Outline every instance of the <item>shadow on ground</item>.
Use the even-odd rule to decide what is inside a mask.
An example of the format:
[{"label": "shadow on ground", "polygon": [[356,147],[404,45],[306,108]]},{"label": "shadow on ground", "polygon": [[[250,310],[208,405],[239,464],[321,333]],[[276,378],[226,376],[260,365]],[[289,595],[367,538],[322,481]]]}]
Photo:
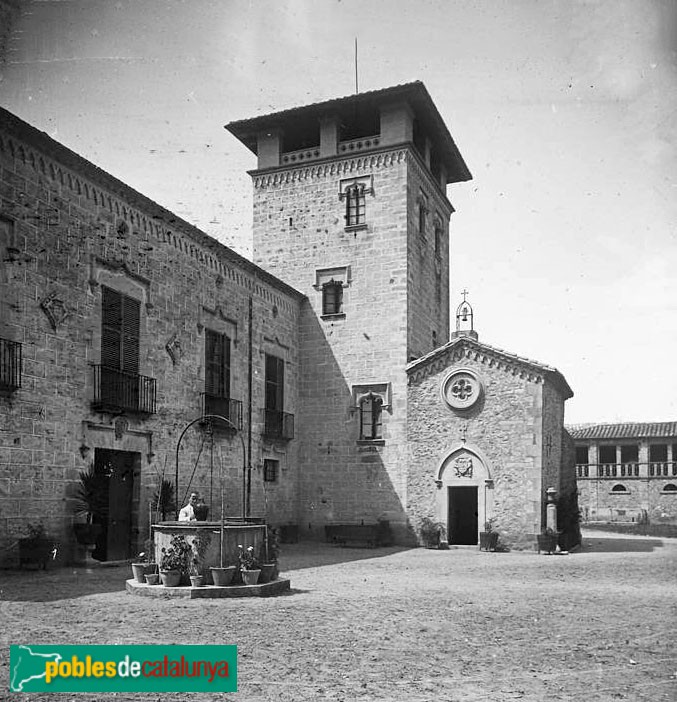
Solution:
[{"label": "shadow on ground", "polygon": [[[0,571],[0,601],[51,602],[125,590],[125,581],[132,576],[130,565],[125,563],[113,566],[98,566],[93,568],[53,567],[45,571],[32,569]],[[341,547],[319,542],[302,542],[283,546],[280,561],[280,566],[283,577],[297,570],[388,556],[408,549],[400,547],[366,548]]]},{"label": "shadow on ground", "polygon": [[131,577],[131,569],[129,565],[110,567],[78,568],[69,567],[40,570],[27,569],[23,570],[0,571],[0,600],[45,602],[89,596],[109,592],[124,591],[126,578]]},{"label": "shadow on ground", "polygon": [[321,542],[306,541],[298,543],[283,545],[280,558],[281,570],[287,572],[307,568],[324,566],[368,559],[379,558],[406,551],[411,549],[404,547],[392,547],[369,548],[345,547]]},{"label": "shadow on ground", "polygon": [[612,537],[588,536],[584,541],[583,552],[651,552],[663,546],[663,542],[659,539],[624,538],[616,536]]}]

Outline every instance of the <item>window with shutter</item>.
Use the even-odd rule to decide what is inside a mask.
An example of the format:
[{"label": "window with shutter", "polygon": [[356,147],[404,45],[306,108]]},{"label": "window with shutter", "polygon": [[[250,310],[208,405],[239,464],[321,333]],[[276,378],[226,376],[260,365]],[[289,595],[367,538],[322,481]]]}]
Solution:
[{"label": "window with shutter", "polygon": [[230,397],[230,340],[228,336],[206,328],[205,345],[205,392],[216,397],[225,398]]},{"label": "window with shutter", "polygon": [[284,360],[272,355],[266,354],[265,367],[265,410],[273,410],[282,411],[284,407]]},{"label": "window with shutter", "polygon": [[101,365],[110,368],[124,371],[129,373],[138,374],[139,370],[140,324],[140,302],[123,294],[102,285],[102,319],[101,342]]}]

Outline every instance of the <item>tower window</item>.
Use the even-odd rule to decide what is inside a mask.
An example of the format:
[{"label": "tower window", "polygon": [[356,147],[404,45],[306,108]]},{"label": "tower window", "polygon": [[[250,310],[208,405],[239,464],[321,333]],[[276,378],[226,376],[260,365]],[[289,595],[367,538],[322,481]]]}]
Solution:
[{"label": "tower window", "polygon": [[418,200],[419,207],[418,214],[419,214],[418,221],[418,227],[419,235],[424,236],[426,231],[427,209],[427,199],[425,195],[421,194]]},{"label": "tower window", "polygon": [[337,315],[342,313],[343,309],[343,285],[341,281],[332,280],[322,285],[322,315]]},{"label": "tower window", "polygon": [[340,200],[345,200],[345,219],[346,227],[366,227],[366,194],[369,193],[373,195],[373,176],[361,176],[340,181],[339,186],[339,196]]},{"label": "tower window", "polygon": [[355,226],[365,224],[365,197],[364,186],[360,184],[355,184],[348,187],[346,194],[346,226]]},{"label": "tower window", "polygon": [[361,400],[359,408],[360,414],[360,438],[363,440],[373,440],[382,438],[382,399],[371,394]]}]

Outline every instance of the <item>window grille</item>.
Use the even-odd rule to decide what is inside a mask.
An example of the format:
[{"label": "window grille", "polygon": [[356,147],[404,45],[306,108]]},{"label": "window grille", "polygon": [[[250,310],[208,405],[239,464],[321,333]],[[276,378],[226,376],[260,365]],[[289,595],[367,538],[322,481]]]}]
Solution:
[{"label": "window grille", "polygon": [[22,363],[22,347],[21,343],[0,338],[0,389],[7,390],[13,391],[21,387]]}]

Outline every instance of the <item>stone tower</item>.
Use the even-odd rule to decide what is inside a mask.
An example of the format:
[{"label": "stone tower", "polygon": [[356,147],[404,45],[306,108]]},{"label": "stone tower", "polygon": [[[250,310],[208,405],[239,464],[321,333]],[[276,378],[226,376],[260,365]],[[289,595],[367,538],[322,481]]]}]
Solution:
[{"label": "stone tower", "polygon": [[[449,221],[453,208],[446,195],[446,186],[472,177],[423,83],[417,82],[230,123],[226,128],[258,156],[257,168],[251,172],[254,187],[253,218],[254,261],[306,295],[299,332],[300,387],[296,426],[300,460],[299,522],[302,529],[317,533],[326,523],[390,520],[395,531],[406,529],[407,479],[407,363],[449,340]],[[278,350],[284,363],[285,349]]]}]

